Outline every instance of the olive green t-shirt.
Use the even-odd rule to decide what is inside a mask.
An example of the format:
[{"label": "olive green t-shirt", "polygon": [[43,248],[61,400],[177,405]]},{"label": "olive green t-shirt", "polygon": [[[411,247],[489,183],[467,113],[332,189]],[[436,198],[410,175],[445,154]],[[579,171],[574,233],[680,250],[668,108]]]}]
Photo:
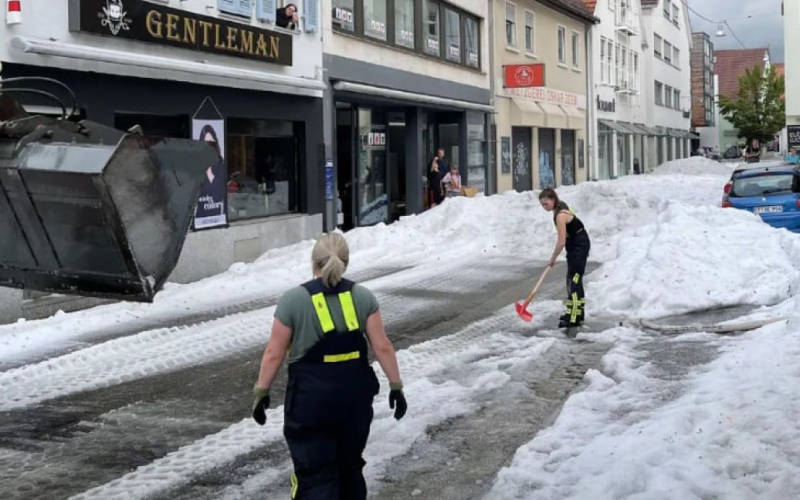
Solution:
[{"label": "olive green t-shirt", "polygon": [[[303,357],[323,336],[323,332],[309,293],[305,288],[299,286],[286,292],[279,301],[274,316],[291,329],[292,333],[290,350],[288,356],[288,363],[292,363]],[[351,290],[354,306],[362,332],[366,329],[367,318],[379,310],[379,305],[377,299],[368,289],[356,284]],[[329,310],[337,330],[342,331],[347,329],[338,295],[329,295],[326,299]]]}]

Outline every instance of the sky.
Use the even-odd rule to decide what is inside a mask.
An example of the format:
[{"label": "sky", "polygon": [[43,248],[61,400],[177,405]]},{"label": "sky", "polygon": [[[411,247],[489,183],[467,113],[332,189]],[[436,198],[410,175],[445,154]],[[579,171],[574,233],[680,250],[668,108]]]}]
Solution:
[{"label": "sky", "polygon": [[[712,21],[727,21],[733,31],[746,48],[769,47],[771,56],[773,62],[784,62],[783,20],[781,13],[781,0],[681,0],[684,4],[688,1],[690,7],[700,15]],[[727,35],[721,38],[714,36],[717,30],[717,24],[707,22],[690,11],[692,28],[694,32],[703,31],[711,35],[716,49],[738,49],[742,47],[727,27],[723,27]]]}]

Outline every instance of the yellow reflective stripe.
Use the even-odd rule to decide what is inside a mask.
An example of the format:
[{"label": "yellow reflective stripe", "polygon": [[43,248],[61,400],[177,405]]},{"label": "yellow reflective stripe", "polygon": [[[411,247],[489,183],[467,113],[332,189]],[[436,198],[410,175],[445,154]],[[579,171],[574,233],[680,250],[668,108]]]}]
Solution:
[{"label": "yellow reflective stripe", "polygon": [[292,499],[296,498],[297,493],[299,485],[299,484],[298,480],[294,472],[292,472],[290,477],[291,485],[291,497]]},{"label": "yellow reflective stripe", "polygon": [[579,300],[577,294],[578,293],[573,293],[572,296],[573,303],[573,307],[571,313],[571,323],[575,323],[579,314]]},{"label": "yellow reflective stripe", "polygon": [[348,331],[355,331],[359,330],[359,321],[355,309],[351,293],[348,291],[339,294],[339,298]]},{"label": "yellow reflective stripe", "polygon": [[573,281],[576,285],[577,284],[580,282],[580,275],[579,273],[575,273],[575,274],[573,277]]},{"label": "yellow reflective stripe", "polygon": [[335,355],[325,355],[323,361],[326,363],[331,363],[347,361],[361,358],[360,357],[360,352],[358,351],[348,353]]},{"label": "yellow reflective stripe", "polygon": [[311,298],[315,308],[316,313],[323,331],[325,334],[336,329],[326,302],[324,294],[319,293],[312,296]]}]

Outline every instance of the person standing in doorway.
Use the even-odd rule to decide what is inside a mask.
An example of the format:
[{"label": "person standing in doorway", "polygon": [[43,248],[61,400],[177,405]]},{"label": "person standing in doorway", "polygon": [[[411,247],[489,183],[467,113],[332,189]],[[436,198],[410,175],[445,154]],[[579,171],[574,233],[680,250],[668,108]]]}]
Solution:
[{"label": "person standing in doorway", "polygon": [[436,155],[432,160],[429,168],[428,177],[428,181],[429,205],[431,209],[442,203],[444,198],[442,183],[442,172],[440,169],[439,159]]},{"label": "person standing in doorway", "polygon": [[566,279],[568,295],[566,305],[566,313],[560,317],[559,328],[569,328],[579,326],[585,319],[585,301],[583,283],[586,265],[591,246],[589,237],[582,222],[568,205],[560,200],[555,190],[548,188],[542,191],[539,198],[542,207],[546,210],[554,213],[554,220],[558,233],[557,243],[548,265],[551,269],[561,252],[566,248],[568,268]]},{"label": "person standing in doorway", "polygon": [[453,164],[450,168],[450,171],[446,174],[442,180],[447,197],[455,197],[460,195],[462,185],[461,182],[461,177],[457,165]]},{"label": "person standing in doorway", "polygon": [[388,402],[396,420],[403,418],[407,409],[395,351],[385,332],[377,300],[368,289],[343,278],[349,259],[349,248],[342,234],[334,233],[319,237],[312,251],[312,268],[315,279],[286,292],[277,305],[271,336],[262,358],[258,379],[254,387],[253,417],[259,425],[264,425],[270,401],[269,390],[283,361],[288,356],[288,379],[284,409],[284,433],[294,466],[291,478],[291,498],[302,500],[365,500],[368,493],[362,471],[365,464],[362,455],[368,440],[373,414],[373,398],[379,391],[379,382],[368,360],[368,340],[380,365],[389,381],[390,389]]}]

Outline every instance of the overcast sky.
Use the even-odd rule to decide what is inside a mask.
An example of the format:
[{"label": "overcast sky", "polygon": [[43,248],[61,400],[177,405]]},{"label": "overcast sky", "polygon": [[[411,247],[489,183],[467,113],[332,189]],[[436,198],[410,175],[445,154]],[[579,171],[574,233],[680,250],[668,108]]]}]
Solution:
[{"label": "overcast sky", "polygon": [[[684,4],[688,1],[691,8],[699,14],[713,21],[719,21],[726,20],[733,31],[746,48],[754,48],[769,47],[772,62],[784,62],[783,19],[781,15],[781,0],[682,0]],[[690,11],[693,32],[703,31],[711,35],[715,49],[738,49],[742,47],[726,27],[724,29],[726,33],[726,37],[716,37],[717,25],[705,21]]]}]

